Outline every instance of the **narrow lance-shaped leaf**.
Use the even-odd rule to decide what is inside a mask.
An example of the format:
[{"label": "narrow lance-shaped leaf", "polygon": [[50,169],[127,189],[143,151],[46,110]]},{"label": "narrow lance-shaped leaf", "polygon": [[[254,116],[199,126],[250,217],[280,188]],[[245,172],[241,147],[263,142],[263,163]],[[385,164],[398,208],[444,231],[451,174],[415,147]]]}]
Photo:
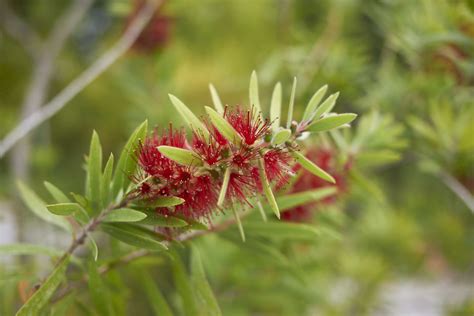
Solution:
[{"label": "narrow lance-shaped leaf", "polygon": [[316,110],[311,116],[309,119],[318,119],[323,115],[330,112],[334,107],[338,97],[339,95],[339,91],[335,93],[330,95]]},{"label": "narrow lance-shaped leaf", "polygon": [[226,119],[222,117],[222,115],[217,112],[213,109],[209,107],[206,106],[205,108],[208,115],[212,123],[217,129],[226,139],[232,143],[236,144],[240,143],[241,138],[239,134]]},{"label": "narrow lance-shaped leaf", "polygon": [[223,181],[219,195],[217,205],[220,207],[222,207],[224,203],[230,179],[231,172],[231,168],[230,167],[225,170]]},{"label": "narrow lance-shaped leaf", "polygon": [[309,121],[315,115],[314,113],[320,102],[326,93],[327,91],[328,86],[324,85],[316,92],[314,94],[310,100],[305,110],[303,117],[303,121]]},{"label": "narrow lance-shaped leaf", "polygon": [[206,277],[204,269],[199,251],[196,246],[192,247],[191,260],[191,275],[196,292],[199,299],[197,303],[201,303],[200,309],[206,311],[206,315],[218,316],[222,314],[216,298],[208,281]]},{"label": "narrow lance-shaped leaf", "polygon": [[113,154],[110,154],[109,158],[105,166],[101,180],[101,201],[102,207],[106,207],[110,200],[110,193],[112,177],[114,164],[114,158]]},{"label": "narrow lance-shaped leaf", "polygon": [[92,252],[92,256],[95,262],[96,261],[98,260],[98,254],[99,252],[98,247],[96,242],[90,233],[87,236],[87,237],[89,241],[89,248],[90,248]]},{"label": "narrow lance-shaped leaf", "polygon": [[145,213],[131,209],[127,208],[122,208],[120,209],[112,210],[103,217],[102,221],[105,222],[137,222],[142,220],[146,218],[147,216]]},{"label": "narrow lance-shaped leaf", "polygon": [[87,167],[86,188],[86,196],[91,202],[92,211],[96,213],[100,212],[100,199],[101,197],[100,192],[101,184],[102,154],[102,150],[98,134],[94,130],[92,137],[88,159]]},{"label": "narrow lance-shaped leaf", "polygon": [[40,287],[28,300],[19,310],[16,315],[19,316],[25,316],[38,315],[40,311],[49,301],[51,297],[54,293],[62,281],[69,261],[69,256],[66,256],[57,266],[46,280]]},{"label": "narrow lance-shaped leaf", "polygon": [[155,280],[148,272],[142,271],[140,274],[140,282],[143,286],[151,306],[154,312],[154,315],[159,316],[173,316],[171,309],[165,299],[158,287],[154,282]]},{"label": "narrow lance-shaped leaf", "polygon": [[173,257],[174,261],[172,265],[173,276],[176,289],[182,299],[183,315],[199,315],[199,313],[196,305],[195,292],[193,288],[189,277],[186,272],[186,269],[180,257],[176,252],[172,252]]},{"label": "narrow lance-shaped leaf", "polygon": [[288,111],[287,120],[287,127],[288,129],[292,126],[291,125],[293,119],[294,105],[296,90],[297,80],[296,76],[293,81],[292,89],[290,99]]},{"label": "narrow lance-shaped leaf", "polygon": [[209,137],[209,133],[205,126],[183,102],[173,95],[169,94],[169,97],[172,103],[178,112],[189,126],[193,129],[196,130],[200,130],[207,139]]},{"label": "narrow lance-shaped leaf", "polygon": [[162,196],[157,198],[152,201],[147,201],[146,205],[149,207],[153,208],[162,207],[169,207],[179,205],[185,202],[186,201],[182,198],[174,196]]},{"label": "narrow lance-shaped leaf", "polygon": [[257,207],[264,222],[266,222],[267,221],[267,217],[264,209],[260,200],[258,200],[257,203]]},{"label": "narrow lance-shaped leaf", "polygon": [[275,198],[271,188],[265,171],[263,159],[258,159],[258,163],[260,178],[265,195],[268,202],[272,210],[277,217],[278,218],[280,218],[280,214],[279,210],[278,205]]},{"label": "narrow lance-shaped leaf", "polygon": [[272,95],[270,110],[270,117],[272,128],[272,129],[275,133],[280,126],[281,115],[282,93],[282,89],[281,84],[279,81],[275,86]]},{"label": "narrow lance-shaped leaf", "polygon": [[311,132],[321,132],[330,130],[335,128],[340,127],[353,121],[357,116],[356,114],[352,113],[343,113],[345,114],[340,114],[328,116],[316,121],[307,127],[306,131]]},{"label": "narrow lance-shaped leaf", "polygon": [[170,146],[163,145],[157,147],[161,154],[179,164],[186,166],[199,166],[203,164],[202,160],[193,152],[189,150],[181,148]]},{"label": "narrow lance-shaped leaf", "polygon": [[76,203],[59,203],[57,204],[51,204],[46,206],[48,210],[52,213],[56,215],[63,216],[67,216],[72,215],[76,218],[81,222],[83,223],[89,220],[89,217],[86,211],[80,204]]},{"label": "narrow lance-shaped leaf", "polygon": [[320,178],[329,182],[334,183],[336,182],[334,178],[329,174],[311,161],[302,154],[300,152],[294,151],[292,153],[297,162],[304,168],[316,176],[320,177]]},{"label": "narrow lance-shaped leaf", "polygon": [[115,238],[125,243],[141,248],[157,251],[168,249],[162,242],[160,235],[154,232],[141,227],[130,224],[124,223],[105,223],[101,225],[102,230],[110,235]]},{"label": "narrow lance-shaped leaf", "polygon": [[147,216],[147,217],[139,222],[141,224],[157,226],[162,227],[183,227],[188,226],[188,223],[184,220],[183,219],[172,216],[167,215],[167,216],[159,214],[155,211],[144,211],[144,212]]},{"label": "narrow lance-shaped leaf", "polygon": [[68,221],[64,218],[60,216],[55,215],[49,212],[44,201],[43,201],[32,191],[24,184],[22,182],[18,182],[17,184],[21,197],[23,201],[34,214],[40,218],[65,230],[69,232],[73,230],[72,229]]},{"label": "narrow lance-shaped leaf", "polygon": [[46,181],[45,180],[44,185],[48,191],[57,203],[66,203],[70,202],[70,199],[58,188],[54,185]]},{"label": "narrow lance-shaped leaf", "polygon": [[246,230],[249,236],[260,236],[265,237],[276,240],[313,240],[319,236],[320,234],[319,230],[309,225],[303,224],[298,223],[298,224],[279,221],[280,222],[248,222],[246,225]]},{"label": "narrow lance-shaped leaf", "polygon": [[224,112],[224,108],[220,98],[217,91],[213,85],[209,83],[209,87],[213,103],[213,104],[215,108],[218,113],[223,114]]},{"label": "narrow lance-shaped leaf", "polygon": [[329,187],[320,188],[311,190],[280,196],[276,198],[281,211],[282,211],[303,205],[309,203],[319,201],[333,195],[337,193],[337,186],[331,186]]},{"label": "narrow lance-shaped leaf", "polygon": [[144,140],[146,136],[148,126],[148,122],[144,121],[141,125],[137,127],[128,140],[121,153],[118,161],[113,181],[112,190],[112,195],[114,199],[120,191],[124,191],[127,187],[130,182],[130,176],[135,172],[136,166],[135,150],[137,149],[139,142]]},{"label": "narrow lance-shaped leaf", "polygon": [[97,263],[91,260],[88,265],[88,285],[91,299],[97,311],[100,315],[114,315],[113,308],[111,302],[110,292],[106,285],[103,281],[100,275],[98,270]]},{"label": "narrow lance-shaped leaf", "polygon": [[291,135],[291,131],[288,129],[282,129],[277,132],[274,135],[271,141],[272,144],[277,146],[285,142],[289,139]]},{"label": "narrow lance-shaped leaf", "polygon": [[254,70],[251,75],[249,89],[249,94],[250,106],[253,106],[257,113],[261,113],[261,108],[260,104],[258,86],[258,80],[256,71]]},{"label": "narrow lance-shaped leaf", "polygon": [[233,214],[239,231],[242,241],[245,242],[246,240],[245,236],[245,232],[239,215],[235,209],[236,208],[232,207]]}]

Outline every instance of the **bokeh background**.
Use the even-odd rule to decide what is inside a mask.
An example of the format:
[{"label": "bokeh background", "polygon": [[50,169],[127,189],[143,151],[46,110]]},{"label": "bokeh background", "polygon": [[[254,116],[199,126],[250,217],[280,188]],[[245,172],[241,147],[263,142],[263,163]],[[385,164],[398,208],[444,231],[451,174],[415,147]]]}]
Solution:
[{"label": "bokeh background", "polygon": [[[0,243],[24,241],[63,245],[56,231],[32,218],[17,197],[16,179],[20,178],[43,194],[43,180],[52,181],[67,192],[82,190],[84,158],[93,128],[99,132],[105,152],[117,153],[135,126],[147,118],[152,126],[163,127],[172,121],[176,127],[184,124],[168,100],[168,92],[177,95],[199,115],[212,102],[207,85],[212,81],[226,105],[245,104],[248,99],[248,81],[252,69],[258,71],[262,104],[268,107],[273,86],[279,80],[283,85],[283,98],[288,100],[293,76],[298,78],[296,116],[301,115],[308,99],[322,84],[328,84],[330,92],[340,91],[336,111],[359,113],[359,119],[377,114],[392,121],[389,125],[381,125],[366,141],[396,131],[396,146],[389,140],[382,141],[376,154],[369,151],[357,174],[345,174],[349,189],[334,204],[319,206],[315,220],[329,222],[341,235],[340,239],[323,240],[301,251],[305,256],[289,256],[290,265],[301,267],[304,285],[286,279],[285,274],[265,269],[270,263],[254,258],[243,258],[234,246],[223,247],[219,255],[209,249],[209,277],[225,315],[474,315],[474,309],[474,73],[474,5],[473,1],[425,0],[416,1],[398,0],[224,0],[168,0],[162,5],[135,44],[104,73],[69,102],[66,107],[31,133],[27,139],[27,150],[15,148],[0,160]],[[24,43],[9,32],[12,13],[26,23],[42,39],[48,38],[71,1],[2,0],[8,7],[2,6],[0,40],[0,140],[10,131],[28,111],[24,106],[38,64],[26,50]],[[58,93],[120,38],[136,15],[139,1],[113,0],[95,0],[77,24],[54,59],[42,105]],[[11,275],[22,270],[41,269],[35,260],[24,258],[25,268],[10,259],[2,268],[0,314],[8,316],[12,302],[19,299]],[[129,293],[140,310],[140,298]],[[41,48],[31,41],[33,51]]]}]

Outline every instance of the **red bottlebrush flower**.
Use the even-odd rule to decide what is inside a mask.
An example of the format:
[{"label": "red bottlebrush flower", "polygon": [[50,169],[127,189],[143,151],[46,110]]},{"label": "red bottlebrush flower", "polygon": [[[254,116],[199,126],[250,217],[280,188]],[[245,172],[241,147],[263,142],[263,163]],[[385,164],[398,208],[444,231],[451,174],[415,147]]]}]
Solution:
[{"label": "red bottlebrush flower", "polygon": [[[210,218],[212,213],[216,208],[219,185],[219,183],[208,175],[199,175],[193,166],[182,166],[162,155],[156,147],[163,145],[178,147],[182,148],[187,146],[183,130],[174,131],[170,125],[170,129],[160,136],[156,132],[141,144],[138,159],[138,163],[140,168],[139,173],[144,173],[144,176],[137,176],[135,180],[141,184],[135,194],[136,198],[152,201],[163,196],[175,196],[183,198],[185,201],[183,204],[176,206],[174,212],[187,218],[197,219],[202,218]],[[156,208],[157,212],[164,215],[170,215],[173,213],[167,208]],[[139,179],[141,178],[146,179],[147,177],[151,177],[145,181]]]},{"label": "red bottlebrush flower", "polygon": [[271,149],[264,154],[264,160],[265,170],[267,177],[269,181],[277,183],[277,189],[282,187],[289,180],[289,175],[293,174],[291,163],[291,157],[289,153],[285,151],[277,149]]},{"label": "red bottlebrush flower", "polygon": [[[163,47],[169,40],[170,28],[172,20],[170,17],[164,15],[158,11],[156,11],[153,16],[145,27],[139,35],[133,45],[133,48],[138,51],[145,53],[150,53],[159,48]],[[127,28],[132,21],[136,18],[138,14],[145,4],[146,1],[142,0],[136,0],[135,3],[133,12],[130,15],[127,20]]]},{"label": "red bottlebrush flower", "polygon": [[246,147],[242,147],[237,150],[238,151],[233,152],[230,158],[229,158],[231,165],[239,169],[247,171],[251,163],[255,162],[255,159],[257,159],[259,154],[258,150],[253,149],[253,148]]},{"label": "red bottlebrush flower", "polygon": [[[331,150],[319,149],[314,150],[310,150],[306,156],[324,170],[329,173],[335,178],[338,191],[337,195],[326,198],[322,202],[327,204],[335,202],[338,195],[348,190],[346,179],[347,173],[351,167],[351,163],[350,161],[344,166],[340,168],[336,167],[334,154]],[[304,169],[302,173],[291,189],[290,193],[304,192],[305,191],[329,186],[333,186],[333,184],[327,182],[313,175]],[[293,208],[282,213],[282,219],[289,221],[300,222],[304,222],[310,220],[314,209],[318,202],[313,202]],[[293,169],[295,172],[301,169],[301,167],[298,163]]]},{"label": "red bottlebrush flower", "polygon": [[168,133],[158,137],[156,130],[153,135],[145,140],[140,146],[140,152],[138,158],[139,163],[145,173],[152,176],[159,176],[167,179],[172,177],[174,174],[176,163],[163,156],[158,150],[157,147],[161,145],[165,145],[183,148],[185,145],[185,136],[183,130],[173,131],[171,124],[168,131]]},{"label": "red bottlebrush flower", "polygon": [[227,120],[233,127],[242,137],[245,143],[250,146],[254,144],[257,140],[261,139],[269,132],[270,126],[268,120],[263,120],[259,114],[253,109],[249,110],[245,110],[238,108],[233,111],[228,111],[228,108],[226,108],[224,115]]},{"label": "red bottlebrush flower", "polygon": [[200,158],[204,161],[209,165],[214,165],[222,159],[221,153],[222,155],[223,146],[216,139],[212,137],[207,141],[204,137],[202,133],[195,131],[193,133],[192,149],[200,156]]},{"label": "red bottlebrush flower", "polygon": [[241,201],[247,204],[252,207],[250,203],[247,198],[255,194],[256,190],[256,186],[255,182],[253,178],[250,174],[240,174],[235,172],[231,172],[230,177],[227,193],[228,196],[235,201]]}]

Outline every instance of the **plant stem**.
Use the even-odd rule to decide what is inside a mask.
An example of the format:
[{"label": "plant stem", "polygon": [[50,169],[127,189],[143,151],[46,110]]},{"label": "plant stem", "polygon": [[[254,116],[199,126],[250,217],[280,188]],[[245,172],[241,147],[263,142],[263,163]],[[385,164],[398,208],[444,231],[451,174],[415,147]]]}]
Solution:
[{"label": "plant stem", "polygon": [[[145,257],[154,253],[156,253],[145,249],[138,249],[127,254],[112,262],[100,266],[98,270],[100,275],[103,275],[116,268],[130,263],[138,259]],[[182,242],[194,239],[198,237],[206,235],[210,233],[223,231],[234,225],[237,221],[237,217],[232,217],[222,222],[215,226],[211,226],[208,230],[193,231],[188,233],[184,233],[176,237],[176,241]],[[58,293],[51,301],[53,304],[59,301],[75,290],[84,285],[87,281],[87,275],[82,280],[70,285],[68,285],[58,291]],[[239,220],[250,214],[252,212],[248,211],[239,216]],[[170,242],[165,241],[163,242],[166,246],[170,246]],[[75,247],[79,246],[79,244]]]}]

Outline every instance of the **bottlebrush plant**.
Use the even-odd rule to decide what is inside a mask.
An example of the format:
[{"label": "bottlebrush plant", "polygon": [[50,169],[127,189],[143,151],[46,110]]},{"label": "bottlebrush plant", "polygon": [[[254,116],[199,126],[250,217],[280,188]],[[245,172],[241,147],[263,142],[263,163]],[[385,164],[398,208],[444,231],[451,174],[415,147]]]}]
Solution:
[{"label": "bottlebrush plant", "polygon": [[[317,181],[336,182],[334,177],[305,156],[302,140],[329,131],[346,126],[357,117],[351,113],[337,114],[332,112],[339,93],[332,94],[321,103],[328,86],[321,87],[310,99],[302,118],[298,121],[292,117],[295,102],[296,78],[293,83],[286,122],[282,125],[282,86],[278,82],[273,90],[269,116],[264,115],[260,102],[257,76],[255,72],[251,75],[249,91],[249,105],[224,106],[214,86],[210,85],[214,108],[206,107],[206,117],[198,117],[177,97],[170,95],[171,103],[190,128],[189,138],[185,130],[172,125],[149,132],[146,120],[133,132],[122,151],[117,162],[111,153],[103,168],[103,154],[98,134],[93,133],[86,165],[87,174],[84,194],[72,193],[70,197],[48,181],[44,183],[52,198],[52,203],[47,204],[23,184],[19,182],[19,190],[25,203],[37,216],[71,233],[73,239],[68,249],[57,258],[58,250],[50,251],[54,259],[54,268],[47,278],[32,290],[24,292],[25,301],[17,315],[34,315],[48,310],[69,294],[80,292],[82,283],[88,282],[91,294],[105,298],[97,304],[97,298],[91,298],[100,314],[114,314],[116,310],[100,291],[102,275],[117,267],[145,257],[153,257],[165,254],[173,258],[172,267],[176,290],[181,298],[181,304],[172,307],[161,297],[157,309],[165,316],[175,311],[192,316],[205,309],[205,314],[220,314],[219,307],[205,278],[198,250],[193,246],[190,259],[192,281],[187,282],[188,276],[179,251],[184,242],[210,233],[238,227],[242,240],[246,241],[245,226],[241,219],[258,209],[263,220],[247,222],[251,238],[246,243],[252,243],[254,236],[271,235],[279,238],[296,239],[314,239],[320,232],[310,225],[279,222],[280,212],[306,203],[324,199],[335,193],[337,189],[333,186],[294,193],[277,193],[292,178],[297,164],[309,172]],[[23,254],[38,251],[38,246],[21,244],[10,246],[11,253]],[[110,236],[110,242],[120,249],[120,255],[110,256],[102,234],[94,235],[100,232]],[[90,254],[83,254],[79,259],[75,254],[76,250],[86,242],[90,247]],[[68,283],[60,286],[67,272]],[[70,261],[77,267],[67,268]],[[86,271],[82,262],[88,262]]]}]

